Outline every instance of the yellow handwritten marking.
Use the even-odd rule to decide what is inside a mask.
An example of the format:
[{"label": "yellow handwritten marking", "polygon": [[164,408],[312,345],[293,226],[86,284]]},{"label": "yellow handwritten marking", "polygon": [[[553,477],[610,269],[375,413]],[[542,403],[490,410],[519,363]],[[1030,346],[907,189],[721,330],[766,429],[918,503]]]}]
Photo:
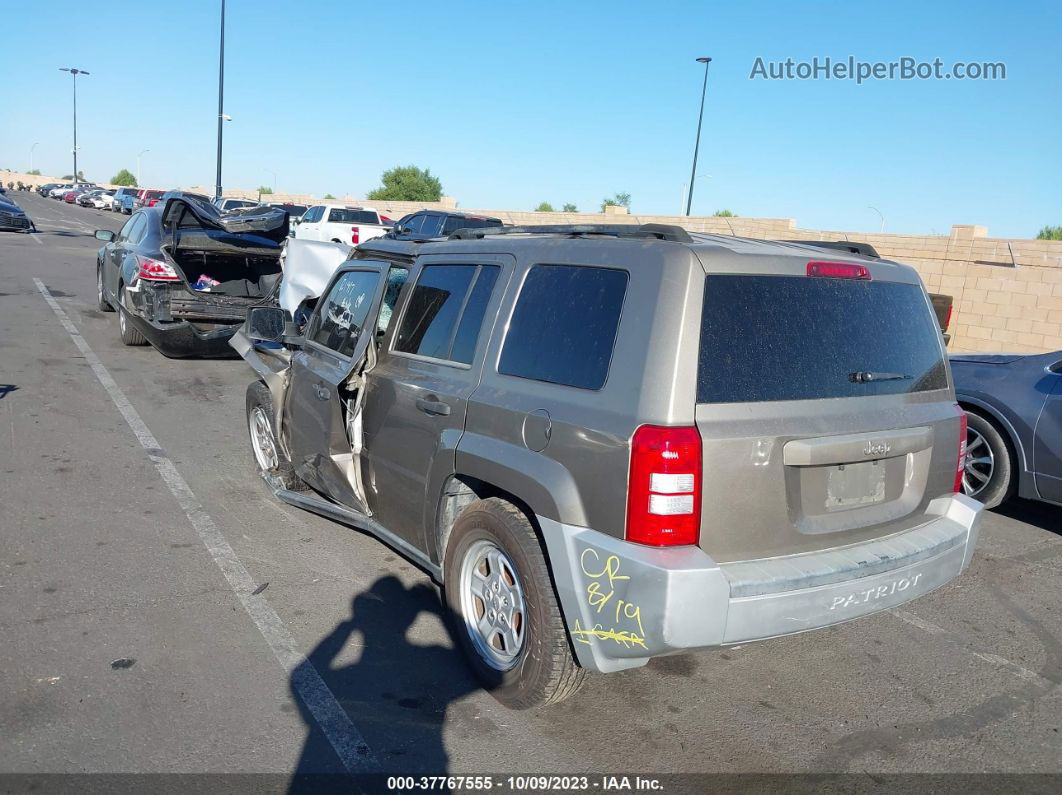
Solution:
[{"label": "yellow handwritten marking", "polygon": [[597,580],[588,585],[587,590],[588,604],[596,609],[599,614],[602,609],[609,600],[614,595],[614,591],[610,591],[606,594],[601,593],[600,584]]},{"label": "yellow handwritten marking", "polygon": [[628,631],[617,631],[613,629],[606,630],[597,626],[593,629],[577,629],[572,632],[573,635],[588,635],[603,640],[614,640],[626,646],[636,645],[647,648],[643,638],[638,636]]},{"label": "yellow handwritten marking", "polygon": [[588,546],[582,553],[580,559],[580,563],[583,573],[592,579],[599,579],[604,576],[608,575],[608,582],[611,587],[615,580],[630,580],[629,576],[619,574],[620,560],[617,556],[611,555],[607,558],[603,569],[595,574],[586,568],[586,559],[587,553],[591,553],[599,564],[600,562],[600,557],[596,550]]}]

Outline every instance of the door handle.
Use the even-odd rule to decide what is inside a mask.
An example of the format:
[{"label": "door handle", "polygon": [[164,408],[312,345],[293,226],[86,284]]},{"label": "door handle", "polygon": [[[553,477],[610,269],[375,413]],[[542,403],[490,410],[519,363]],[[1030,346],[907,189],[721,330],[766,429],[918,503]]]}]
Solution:
[{"label": "door handle", "polygon": [[446,416],[450,414],[451,410],[449,405],[440,401],[431,399],[417,398],[416,405],[419,410],[427,414],[432,415]]},{"label": "door handle", "polygon": [[318,383],[313,385],[314,391],[316,396],[318,400],[326,401],[330,399],[330,393],[322,384]]}]

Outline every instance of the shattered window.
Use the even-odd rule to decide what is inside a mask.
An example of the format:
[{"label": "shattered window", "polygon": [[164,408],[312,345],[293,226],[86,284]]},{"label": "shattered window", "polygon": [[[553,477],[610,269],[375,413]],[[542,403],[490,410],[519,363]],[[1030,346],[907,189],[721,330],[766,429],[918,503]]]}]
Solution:
[{"label": "shattered window", "polygon": [[364,326],[380,276],[377,271],[353,271],[341,275],[319,309],[310,338],[315,342],[346,357],[352,356],[354,348]]}]

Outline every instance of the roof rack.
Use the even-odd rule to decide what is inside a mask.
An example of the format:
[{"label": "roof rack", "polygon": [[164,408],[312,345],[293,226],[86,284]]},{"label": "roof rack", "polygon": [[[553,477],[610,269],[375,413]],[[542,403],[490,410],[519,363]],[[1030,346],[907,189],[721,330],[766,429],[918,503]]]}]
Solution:
[{"label": "roof rack", "polygon": [[552,234],[577,236],[588,235],[601,235],[622,238],[649,238],[674,242],[693,243],[693,239],[686,230],[679,226],[649,223],[640,225],[626,224],[598,224],[515,226],[471,228],[458,229],[450,235],[448,239],[481,239],[487,236],[518,234]]},{"label": "roof rack", "polygon": [[860,255],[876,259],[880,259],[880,255],[873,246],[867,243],[844,241],[787,240],[781,241],[782,242],[809,246],[813,247],[837,250]]}]

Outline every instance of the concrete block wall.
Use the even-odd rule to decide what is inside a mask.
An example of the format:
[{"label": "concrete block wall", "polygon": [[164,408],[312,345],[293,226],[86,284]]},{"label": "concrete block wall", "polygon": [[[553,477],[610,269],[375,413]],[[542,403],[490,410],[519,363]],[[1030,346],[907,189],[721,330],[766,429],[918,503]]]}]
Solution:
[{"label": "concrete block wall", "polygon": [[[954,296],[950,350],[957,352],[1004,352],[1033,353],[1062,349],[1062,241],[990,238],[982,225],[954,225],[949,235],[926,236],[846,232],[841,230],[798,229],[792,219],[699,217],[632,215],[621,212],[599,213],[550,213],[461,207],[461,211],[497,217],[506,223],[524,225],[567,223],[657,223],[678,225],[691,231],[766,239],[846,240],[871,243],[882,256],[914,266],[930,291]],[[454,209],[458,203],[448,196],[435,203],[375,201],[343,195],[335,202],[369,206],[394,219],[420,209]],[[55,176],[30,176],[15,172],[0,172],[3,183],[20,180],[34,184],[61,181]],[[314,204],[324,201],[314,196],[276,193],[269,200]],[[225,190],[227,196],[257,198],[256,190]],[[212,196],[213,188],[201,186],[187,189]]]}]

